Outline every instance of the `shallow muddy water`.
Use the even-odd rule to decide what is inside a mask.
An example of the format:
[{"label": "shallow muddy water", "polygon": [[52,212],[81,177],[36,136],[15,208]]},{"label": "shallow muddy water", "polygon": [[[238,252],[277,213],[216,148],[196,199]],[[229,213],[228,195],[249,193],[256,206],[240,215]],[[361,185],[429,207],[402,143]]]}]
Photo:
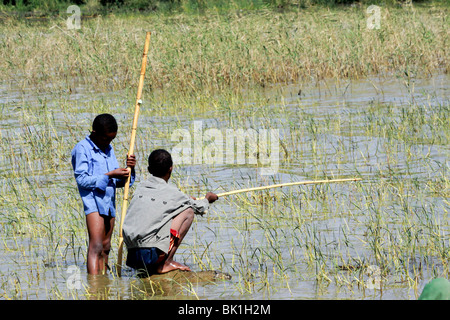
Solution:
[{"label": "shallow muddy water", "polygon": [[195,149],[195,121],[204,135],[209,130],[222,137],[225,146],[227,129],[276,130],[280,138],[278,158],[270,163],[277,171],[271,175],[260,175],[264,164],[234,163],[207,163],[207,156],[199,163],[176,165],[173,181],[192,196],[200,196],[207,190],[218,192],[282,182],[355,177],[364,179],[357,182],[286,188],[223,198],[213,204],[205,216],[197,216],[176,257],[195,271],[216,270],[231,275],[231,279],[217,279],[202,281],[182,280],[153,285],[136,277],[132,270],[125,268],[121,278],[114,277],[117,242],[117,223],[110,260],[112,275],[87,277],[85,265],[87,239],[82,209],[70,165],[70,152],[75,143],[85,137],[95,115],[102,112],[114,113],[119,123],[119,135],[113,144],[118,156],[126,153],[134,92],[121,92],[113,94],[89,92],[88,88],[78,88],[76,93],[61,91],[38,93],[5,83],[0,86],[0,136],[1,140],[0,173],[4,182],[2,186],[0,288],[1,298],[30,299],[385,299],[416,299],[427,282],[435,276],[448,277],[449,237],[449,106],[448,75],[440,75],[427,79],[400,78],[312,82],[245,91],[242,100],[205,110],[174,112],[166,105],[167,111],[153,116],[156,106],[145,107],[140,118],[136,150],[138,158],[138,181],[145,179],[146,157],[153,148],[163,147],[173,152],[179,141],[171,139],[176,129],[190,135]]}]

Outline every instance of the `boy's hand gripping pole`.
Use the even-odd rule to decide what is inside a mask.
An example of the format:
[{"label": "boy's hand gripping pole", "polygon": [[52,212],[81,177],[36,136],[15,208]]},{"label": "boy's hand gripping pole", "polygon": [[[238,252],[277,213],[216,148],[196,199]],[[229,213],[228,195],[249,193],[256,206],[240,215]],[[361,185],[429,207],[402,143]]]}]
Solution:
[{"label": "boy's hand gripping pole", "polygon": [[[147,63],[147,54],[149,49],[150,39],[151,32],[147,32],[146,35],[143,55],[142,60],[140,76],[135,106],[135,110],[134,115],[131,134],[130,145],[128,155],[134,154],[134,148],[135,144],[136,132],[138,121],[140,106],[142,102],[141,98],[144,81],[144,79]],[[128,167],[130,174],[127,179],[124,188],[122,208],[120,219],[119,234],[119,240],[118,259],[116,267],[117,269],[117,274],[120,278],[121,274],[122,265],[123,235],[123,224],[124,220],[127,210],[129,201],[128,197],[131,175],[131,168]]]}]

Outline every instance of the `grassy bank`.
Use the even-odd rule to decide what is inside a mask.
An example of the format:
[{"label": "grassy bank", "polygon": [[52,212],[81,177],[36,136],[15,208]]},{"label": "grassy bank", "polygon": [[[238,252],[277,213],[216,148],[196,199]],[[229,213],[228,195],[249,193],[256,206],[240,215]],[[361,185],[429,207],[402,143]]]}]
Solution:
[{"label": "grassy bank", "polygon": [[203,15],[171,14],[147,14],[98,16],[88,20],[83,20],[79,30],[68,30],[65,18],[54,18],[44,22],[28,22],[23,19],[7,19],[0,27],[0,57],[2,61],[0,71],[6,81],[18,81],[23,88],[32,86],[40,90],[68,90],[79,85],[93,87],[97,90],[116,90],[135,86],[145,31],[149,30],[153,32],[149,57],[150,69],[147,80],[152,89],[192,93],[214,91],[230,88],[237,90],[253,85],[265,86],[276,83],[290,83],[315,79],[333,78],[337,79],[366,77],[373,74],[394,76],[422,74],[426,76],[438,72],[448,72],[448,9],[444,7],[434,8],[381,8],[380,29],[368,29],[366,6],[338,9],[312,8],[295,12],[279,13],[270,10],[218,14],[213,11]]}]

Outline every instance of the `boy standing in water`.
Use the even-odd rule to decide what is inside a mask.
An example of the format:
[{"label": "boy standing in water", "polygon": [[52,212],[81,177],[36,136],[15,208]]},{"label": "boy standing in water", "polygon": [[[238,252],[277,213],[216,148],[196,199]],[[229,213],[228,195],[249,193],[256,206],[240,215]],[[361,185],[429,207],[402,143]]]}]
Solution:
[{"label": "boy standing in water", "polygon": [[158,149],[151,153],[148,160],[148,170],[153,175],[147,180],[142,182],[136,189],[123,224],[123,233],[128,252],[126,264],[132,268],[144,271],[143,275],[150,275],[154,273],[165,273],[177,269],[190,271],[189,267],[173,260],[174,255],[184,237],[187,233],[194,219],[194,214],[203,214],[208,208],[209,204],[217,200],[217,195],[211,192],[206,193],[205,199],[197,200],[184,194],[174,185],[168,183],[173,167],[172,159],[170,153],[162,149]]},{"label": "boy standing in water", "polygon": [[126,166],[131,168],[131,172],[126,168],[119,168],[113,147],[109,144],[117,136],[118,127],[115,118],[109,114],[100,114],[93,120],[92,133],[76,145],[72,151],[72,164],[77,185],[83,202],[89,237],[89,243],[87,255],[87,270],[89,274],[102,274],[107,264],[112,232],[114,227],[115,217],[115,193],[117,187],[124,187],[127,177],[131,174],[130,185],[135,181],[135,173],[134,169],[136,162],[134,155],[127,156]]}]

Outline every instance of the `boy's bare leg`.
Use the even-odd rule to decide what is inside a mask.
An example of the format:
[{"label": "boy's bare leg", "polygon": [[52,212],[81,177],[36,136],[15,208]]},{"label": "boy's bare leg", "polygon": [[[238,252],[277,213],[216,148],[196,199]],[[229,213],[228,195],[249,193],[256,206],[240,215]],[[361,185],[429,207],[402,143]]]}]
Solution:
[{"label": "boy's bare leg", "polygon": [[105,233],[103,239],[103,251],[102,249],[103,262],[102,266],[105,266],[109,268],[108,263],[108,259],[111,247],[111,239],[114,227],[115,220],[116,219],[112,217],[106,218],[105,216],[104,220],[105,224]]},{"label": "boy's bare leg", "polygon": [[172,221],[171,225],[171,229],[178,231],[179,235],[179,239],[175,241],[175,242],[172,248],[168,253],[167,257],[163,260],[161,264],[156,271],[159,273],[165,273],[174,270],[178,269],[188,271],[190,271],[190,268],[180,263],[173,260],[174,255],[176,251],[181,243],[184,237],[187,233],[193,221],[194,217],[194,213],[193,209],[189,208],[184,211],[175,217]]},{"label": "boy's bare leg", "polygon": [[97,212],[93,212],[86,216],[86,220],[89,237],[89,243],[87,257],[87,268],[88,274],[102,274],[105,270],[105,266],[108,262],[108,257],[110,249],[110,243],[112,232],[114,225],[115,218],[106,218],[102,216]]}]

